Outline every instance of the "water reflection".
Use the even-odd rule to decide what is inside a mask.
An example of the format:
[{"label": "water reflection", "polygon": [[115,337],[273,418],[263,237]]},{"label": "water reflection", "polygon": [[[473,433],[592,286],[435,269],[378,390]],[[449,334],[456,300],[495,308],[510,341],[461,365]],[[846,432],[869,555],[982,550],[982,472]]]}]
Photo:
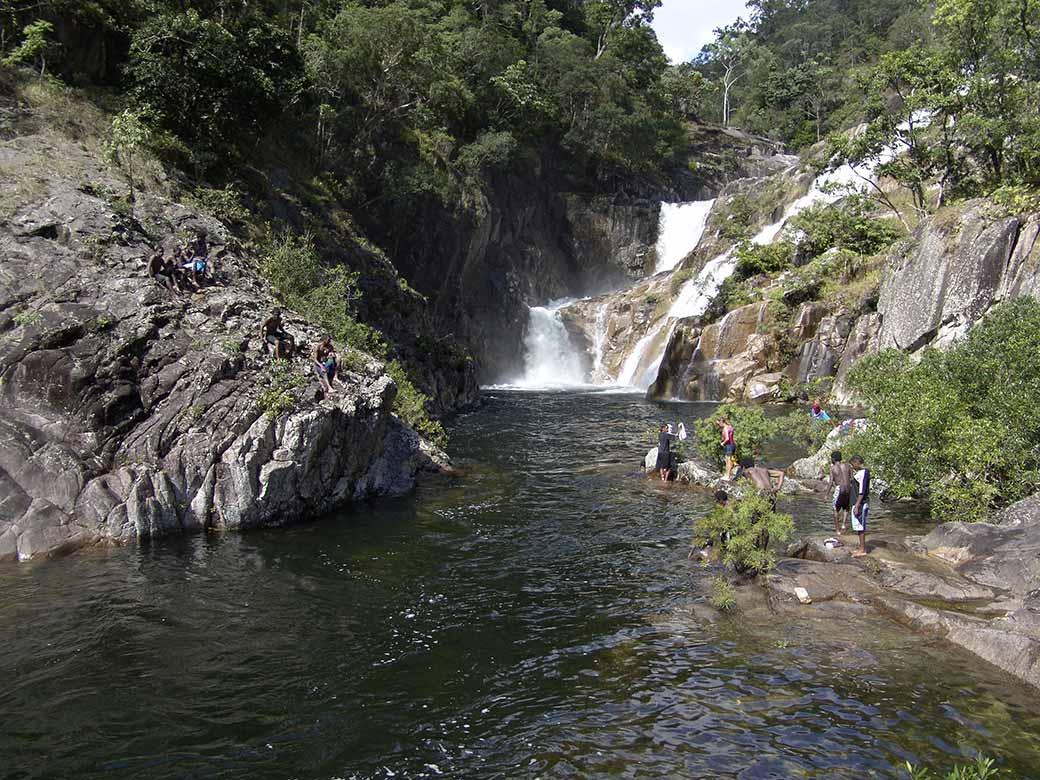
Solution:
[{"label": "water reflection", "polygon": [[[1038,704],[1015,683],[967,655],[915,636],[867,612],[838,619],[777,618],[759,610],[718,619],[702,605],[707,572],[685,559],[693,518],[710,506],[707,495],[637,477],[647,431],[654,423],[706,413],[705,405],[655,406],[625,395],[493,393],[484,409],[459,421],[453,438],[462,478],[426,487],[414,498],[361,506],[323,523],[244,535],[201,536],[135,548],[89,551],[59,560],[0,569],[0,675],[0,748],[6,777],[287,778],[545,777],[896,778],[903,760],[942,762],[984,747],[1027,776],[1038,766]],[[826,528],[831,520],[824,501],[811,498],[788,504],[803,528]],[[886,507],[876,526],[920,523],[897,507]]]}]

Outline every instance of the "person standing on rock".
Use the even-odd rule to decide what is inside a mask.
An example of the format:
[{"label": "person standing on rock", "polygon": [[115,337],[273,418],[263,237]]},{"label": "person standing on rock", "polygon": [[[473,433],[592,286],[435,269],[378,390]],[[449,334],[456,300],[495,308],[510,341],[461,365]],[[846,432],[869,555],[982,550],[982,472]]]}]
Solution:
[{"label": "person standing on rock", "polygon": [[833,491],[832,498],[832,505],[834,517],[834,526],[835,534],[839,536],[844,533],[851,506],[851,489],[850,484],[852,477],[852,470],[849,464],[842,462],[842,452],[834,451],[831,456],[830,479],[830,484]]},{"label": "person standing on rock", "polygon": [[733,470],[736,464],[736,453],[735,430],[726,417],[722,417],[715,423],[721,430],[725,469],[725,480],[731,480]]},{"label": "person standing on rock", "polygon": [[850,462],[854,472],[851,483],[856,495],[856,500],[852,510],[851,528],[859,535],[859,549],[853,554],[855,558],[867,555],[865,544],[865,537],[870,505],[870,491],[871,475],[870,471],[865,465],[863,458],[855,455]]},{"label": "person standing on rock", "polygon": [[677,434],[672,433],[667,424],[661,424],[659,431],[658,450],[656,463],[656,467],[661,480],[665,482],[669,481],[671,473],[671,450],[670,452],[671,441],[678,438]]},{"label": "person standing on rock", "polygon": [[[757,492],[769,501],[771,509],[775,510],[778,496],[783,486],[787,474],[782,470],[756,466],[753,459],[748,456],[741,459],[738,477],[747,478],[755,488]],[[775,477],[778,481],[775,487],[772,481]]]}]

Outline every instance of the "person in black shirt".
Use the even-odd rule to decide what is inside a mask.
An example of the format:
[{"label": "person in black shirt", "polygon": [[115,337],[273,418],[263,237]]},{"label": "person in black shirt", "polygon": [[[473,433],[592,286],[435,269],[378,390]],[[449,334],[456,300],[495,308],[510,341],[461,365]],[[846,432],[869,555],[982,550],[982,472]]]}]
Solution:
[{"label": "person in black shirt", "polygon": [[670,432],[668,425],[664,424],[660,428],[658,446],[658,451],[656,465],[661,480],[666,482],[670,479],[671,471],[671,454],[670,450],[671,440],[677,438],[677,435]]}]

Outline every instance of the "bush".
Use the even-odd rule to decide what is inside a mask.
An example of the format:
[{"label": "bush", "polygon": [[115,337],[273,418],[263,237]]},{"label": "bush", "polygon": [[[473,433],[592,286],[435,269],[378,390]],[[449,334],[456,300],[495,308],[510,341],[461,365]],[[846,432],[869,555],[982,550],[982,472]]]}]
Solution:
[{"label": "bush", "polygon": [[271,360],[262,376],[263,389],[257,401],[257,409],[272,418],[276,418],[294,409],[298,399],[297,391],[308,385],[307,379],[299,372],[294,370],[291,362],[284,360]]},{"label": "bush", "polygon": [[394,380],[397,386],[397,394],[394,405],[394,410],[398,416],[424,437],[438,446],[443,447],[447,442],[447,435],[441,423],[428,417],[425,406],[429,399],[413,383],[404,367],[397,360],[387,364],[387,372]]},{"label": "bush", "polygon": [[721,611],[731,611],[735,606],[735,595],[732,587],[725,577],[720,575],[712,579],[712,593],[710,597],[710,602],[712,606]]},{"label": "bush", "polygon": [[768,245],[761,245],[744,242],[737,246],[735,252],[737,259],[735,273],[741,278],[748,278],[761,274],[772,275],[791,267],[793,263],[795,250],[794,243],[785,238]]},{"label": "bush", "polygon": [[794,444],[808,454],[814,454],[823,446],[829,433],[836,423],[813,420],[808,412],[799,410],[790,413],[776,420],[779,433],[791,439]]},{"label": "bush", "polygon": [[873,424],[856,441],[872,467],[898,497],[925,493],[930,496],[933,516],[975,521],[985,519],[990,512],[1036,491],[1040,483],[1040,352],[1036,345],[1036,333],[1040,331],[1040,302],[1023,298],[994,308],[986,319],[970,331],[966,340],[945,353],[927,350],[918,364],[893,349],[858,362],[849,379],[864,400]]},{"label": "bush", "polygon": [[784,542],[790,539],[794,531],[794,523],[790,516],[773,511],[768,500],[756,494],[721,506],[716,506],[713,511],[695,522],[694,544],[700,546],[713,542],[717,555],[722,562],[743,573],[759,574],[769,571],[775,563],[775,554],[769,549],[770,541]]},{"label": "bush", "polygon": [[873,255],[891,245],[902,233],[889,222],[878,218],[874,213],[874,204],[864,195],[852,195],[835,204],[819,204],[806,209],[792,220],[791,226],[803,233],[798,242],[798,247],[803,257],[810,260],[833,248],[847,250],[860,255]]},{"label": "bush", "polygon": [[760,456],[763,443],[776,435],[780,429],[778,423],[774,420],[767,419],[762,409],[757,407],[744,407],[733,404],[726,404],[717,408],[711,416],[694,422],[692,432],[698,451],[702,457],[717,463],[723,461],[723,452],[720,430],[715,422],[725,416],[734,427],[738,457],[748,455],[756,458]]},{"label": "bush", "polygon": [[[995,780],[1001,776],[995,767],[992,759],[980,756],[971,764],[963,765],[954,768],[944,776],[945,780]],[[936,780],[936,775],[930,770],[915,766],[906,761],[905,766],[911,780]],[[1005,775],[1009,780],[1013,780],[1012,775]]]}]

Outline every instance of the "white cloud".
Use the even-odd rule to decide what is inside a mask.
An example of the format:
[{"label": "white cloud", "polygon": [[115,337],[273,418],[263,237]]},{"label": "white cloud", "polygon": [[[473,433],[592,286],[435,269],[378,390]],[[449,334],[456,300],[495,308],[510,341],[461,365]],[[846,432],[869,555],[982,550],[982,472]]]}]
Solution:
[{"label": "white cloud", "polygon": [[714,29],[732,22],[739,16],[748,17],[745,0],[664,0],[663,5],[656,11],[653,26],[666,53],[674,64],[691,60],[704,45],[712,41]]}]

